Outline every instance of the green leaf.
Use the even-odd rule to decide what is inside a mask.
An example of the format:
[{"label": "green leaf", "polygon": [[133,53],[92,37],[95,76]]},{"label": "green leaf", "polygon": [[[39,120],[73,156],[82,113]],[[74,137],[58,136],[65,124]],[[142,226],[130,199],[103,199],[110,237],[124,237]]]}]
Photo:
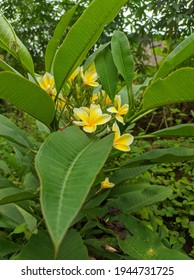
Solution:
[{"label": "green leaf", "polygon": [[123,32],[119,31],[114,31],[112,38],[111,43],[113,58],[115,64],[120,74],[121,74],[125,81],[128,91],[130,88],[130,86],[133,80],[134,72],[134,65],[133,58],[131,54],[129,42],[126,35]]},{"label": "green leaf", "polygon": [[0,191],[0,205],[24,200],[34,199],[35,197],[32,193],[25,191],[22,190],[14,187],[9,187],[7,188],[1,188]]},{"label": "green leaf", "polygon": [[182,68],[171,74],[167,77],[163,79],[158,79],[148,87],[145,91],[143,101],[143,110],[148,111],[148,110],[174,103],[189,102],[194,101],[194,96],[193,92],[194,84],[194,68]]},{"label": "green leaf", "polygon": [[1,215],[6,218],[7,218],[8,222],[10,220],[11,223],[15,225],[15,227],[21,224],[25,223],[27,228],[29,231],[29,233],[33,233],[36,229],[36,220],[33,216],[16,204],[12,203],[8,204],[0,205],[0,215]]},{"label": "green leaf", "polygon": [[111,0],[107,1],[101,0],[94,0],[90,5],[80,17],[70,30],[67,35],[64,41],[60,47],[55,57],[53,68],[56,86],[57,90],[60,90],[64,83],[77,67],[81,65],[91,47],[93,46],[101,34],[105,25],[112,21],[117,14],[121,8],[128,0]]},{"label": "green leaf", "polygon": [[0,236],[0,254],[4,256],[11,253],[14,253],[20,250],[21,249],[21,245],[18,244],[9,240],[5,239],[4,237]]},{"label": "green leaf", "polygon": [[16,59],[20,61],[26,70],[34,77],[35,77],[34,72],[34,66],[33,61],[30,54],[26,48],[17,36],[14,31],[12,27],[5,17],[0,13],[0,47],[4,49],[13,55]]},{"label": "green leaf", "polygon": [[10,72],[2,72],[0,75],[0,98],[8,101],[34,117],[42,122],[48,126],[49,126],[53,119],[55,111],[55,104],[50,96],[42,89],[37,85],[20,76]]},{"label": "green leaf", "polygon": [[61,17],[61,18],[58,24],[55,29],[53,37],[52,37],[47,46],[45,56],[45,61],[46,71],[51,73],[53,61],[59,46],[66,30],[70,23],[75,12],[77,8],[77,5],[74,6]]},{"label": "green leaf", "polygon": [[177,250],[170,249],[164,246],[156,233],[152,231],[142,222],[128,214],[122,213],[117,218],[124,226],[128,232],[128,236],[123,240],[118,237],[118,243],[123,252],[128,255],[132,257],[132,259],[143,260],[189,260],[190,258],[185,254]]},{"label": "green leaf", "polygon": [[100,80],[104,89],[109,96],[112,101],[114,101],[114,98],[116,94],[117,85],[118,81],[118,74],[117,69],[114,63],[111,51],[107,48],[106,48],[98,54],[96,59],[95,62],[97,72],[100,78]]},{"label": "green leaf", "polygon": [[111,182],[112,182],[116,185],[127,180],[133,179],[134,178],[144,172],[148,169],[151,168],[152,164],[148,164],[148,165],[132,167],[128,168],[122,168],[122,167],[118,170],[114,172],[110,177],[109,175],[110,181]]},{"label": "green leaf", "polygon": [[169,162],[174,162],[187,160],[193,160],[194,158],[194,148],[182,147],[176,147],[174,148],[158,149],[144,153],[141,155],[134,158],[130,160],[125,163],[125,166],[132,167],[139,167],[144,165],[146,166],[149,164],[155,164]]},{"label": "green leaf", "polygon": [[194,124],[192,123],[188,123],[190,124],[184,124],[178,125],[171,127],[160,130],[155,132],[145,136],[147,136],[147,137],[151,136],[158,137],[194,137]]},{"label": "green leaf", "polygon": [[154,80],[158,79],[159,78],[163,78],[166,76],[174,69],[185,60],[194,54],[194,33],[193,33],[178,45],[164,60],[161,65],[159,69],[154,78]]},{"label": "green leaf", "polygon": [[33,146],[33,145],[23,130],[22,130],[18,127],[11,121],[9,119],[2,115],[0,115],[0,124],[1,122],[0,131],[0,136],[5,138],[9,140],[10,141],[22,146],[23,147],[32,148]]},{"label": "green leaf", "polygon": [[15,73],[19,75],[22,75],[12,67],[5,62],[4,60],[0,59],[0,68],[6,71],[9,71]]},{"label": "green leaf", "polygon": [[104,164],[107,157],[112,148],[113,136],[112,134],[100,140],[90,138],[82,131],[78,128],[73,126],[65,129],[64,131],[59,131],[50,135],[42,146],[36,158],[36,166],[41,182],[41,203],[45,220],[56,250],[57,252],[59,245],[71,223],[79,211],[93,183],[97,174]]},{"label": "green leaf", "polygon": [[[142,184],[140,185],[136,184],[132,186],[135,187],[131,190],[131,185],[124,186],[126,191],[127,192],[125,192],[121,194],[120,191],[122,191],[123,186],[118,186],[115,188],[117,192],[117,194],[113,196],[107,204],[108,206],[117,208],[129,213],[132,212],[136,211],[140,209],[145,206],[151,205],[157,202],[162,201],[167,198],[172,194],[172,190],[169,188],[157,185]],[[126,189],[128,186],[128,192]],[[112,196],[112,192],[110,196],[111,197]]]},{"label": "green leaf", "polygon": [[59,251],[57,255],[55,255],[53,245],[51,240],[47,232],[45,231],[39,231],[38,234],[32,236],[28,242],[22,249],[19,255],[19,260],[51,260],[55,259],[60,260],[84,260],[88,259],[87,249],[86,248],[78,232],[72,229],[67,232],[67,234],[61,244]]}]

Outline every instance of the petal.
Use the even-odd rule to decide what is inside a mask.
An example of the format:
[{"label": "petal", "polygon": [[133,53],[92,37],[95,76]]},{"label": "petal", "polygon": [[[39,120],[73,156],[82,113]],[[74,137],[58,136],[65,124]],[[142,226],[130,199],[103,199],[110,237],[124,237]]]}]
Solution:
[{"label": "petal", "polygon": [[84,126],[86,124],[84,122],[78,121],[73,121],[74,124],[78,126]]},{"label": "petal", "polygon": [[107,109],[108,112],[113,113],[118,113],[117,109],[115,107],[111,107]]},{"label": "petal", "polygon": [[119,150],[122,151],[126,151],[126,152],[131,150],[132,149],[128,146],[120,144],[113,144],[113,146],[114,148]]},{"label": "petal", "polygon": [[121,96],[119,95],[115,95],[114,102],[115,108],[116,106],[119,110],[121,106]]},{"label": "petal", "polygon": [[97,125],[92,125],[88,126],[89,125],[85,126],[84,125],[83,130],[88,133],[92,133],[95,132],[97,127],[95,126]]},{"label": "petal", "polygon": [[111,118],[111,116],[107,114],[103,114],[99,117],[97,117],[99,118],[95,120],[95,124],[97,125],[101,125],[107,123]]},{"label": "petal", "polygon": [[115,134],[115,139],[119,138],[120,136],[120,132],[119,127],[116,122],[115,122],[112,127],[112,130]]},{"label": "petal", "polygon": [[123,134],[122,137],[121,135],[117,141],[117,143],[123,144],[124,145],[128,145],[128,146],[133,143],[134,137],[130,134]]},{"label": "petal", "polygon": [[116,114],[116,117],[117,121],[118,121],[123,124],[124,124],[124,120],[123,117],[118,114]]},{"label": "petal", "polygon": [[94,82],[93,81],[85,83],[86,86],[86,84],[93,87],[98,87],[99,85],[99,83],[98,82]]},{"label": "petal", "polygon": [[124,104],[119,110],[119,114],[122,115],[123,115],[127,114],[129,107],[129,105],[128,104]]},{"label": "petal", "polygon": [[99,116],[103,115],[102,114],[102,111],[99,104],[98,105],[94,104],[91,104],[90,107],[90,117],[89,115],[90,122],[93,122],[94,123],[97,118],[98,120]]},{"label": "petal", "polygon": [[81,107],[79,108],[75,108],[73,109],[74,115],[76,119],[84,121],[86,123],[88,123],[89,117],[87,112],[86,111],[85,107]]}]

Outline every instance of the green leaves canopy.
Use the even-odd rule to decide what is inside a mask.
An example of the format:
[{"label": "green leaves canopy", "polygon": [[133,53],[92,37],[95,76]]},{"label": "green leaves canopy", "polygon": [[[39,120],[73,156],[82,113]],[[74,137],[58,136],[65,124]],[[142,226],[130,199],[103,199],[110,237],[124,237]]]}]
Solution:
[{"label": "green leaves canopy", "polygon": [[112,148],[113,136],[112,134],[100,140],[92,139],[89,137],[77,127],[69,127],[63,131],[59,131],[51,134],[41,148],[36,158],[36,166],[41,182],[41,201],[43,213],[47,224],[47,226],[56,250],[57,250],[68,228],[80,209],[94,181],[97,174],[104,164],[107,157]]},{"label": "green leaves canopy", "polygon": [[64,83],[74,70],[82,63],[91,47],[93,46],[99,37],[102,32],[105,25],[112,21],[121,8],[128,0],[112,0],[108,1],[100,0],[94,0],[77,21],[73,26],[67,35],[64,41],[60,47],[56,55],[54,62],[53,68],[57,90],[61,89]]}]

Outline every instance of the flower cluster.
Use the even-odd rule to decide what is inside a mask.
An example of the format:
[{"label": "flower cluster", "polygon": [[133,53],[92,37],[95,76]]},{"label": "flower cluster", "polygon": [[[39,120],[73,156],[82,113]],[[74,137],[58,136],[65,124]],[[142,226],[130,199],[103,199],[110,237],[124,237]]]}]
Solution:
[{"label": "flower cluster", "polygon": [[55,86],[54,77],[50,74],[45,72],[44,76],[37,78],[40,87],[46,91],[56,103],[56,107],[60,113],[63,112],[67,120],[69,117],[69,123],[73,122],[74,124],[83,128],[86,133],[98,133],[99,131],[98,127],[103,125],[101,132],[105,131],[106,134],[111,129],[108,127],[112,126],[112,131],[114,134],[113,148],[126,152],[129,151],[134,138],[130,133],[121,134],[117,121],[121,125],[125,125],[125,117],[129,110],[129,104],[122,104],[121,94],[116,95],[113,101],[110,98],[101,88],[101,87],[97,81],[98,76],[93,62],[87,69],[83,69],[83,67],[79,67],[72,73],[63,89],[58,95]]}]

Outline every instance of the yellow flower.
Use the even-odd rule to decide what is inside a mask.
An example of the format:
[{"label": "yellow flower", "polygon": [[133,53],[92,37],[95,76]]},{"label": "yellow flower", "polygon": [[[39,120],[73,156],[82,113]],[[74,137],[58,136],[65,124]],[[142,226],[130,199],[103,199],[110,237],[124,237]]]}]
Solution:
[{"label": "yellow flower", "polygon": [[91,104],[89,109],[86,107],[74,108],[74,114],[75,118],[79,121],[74,121],[74,125],[75,124],[79,126],[83,126],[83,130],[86,132],[91,133],[96,131],[97,127],[97,125],[101,125],[106,123],[107,122],[111,119],[111,116],[107,114],[102,114],[102,109],[101,111],[100,105]]},{"label": "yellow flower", "polygon": [[81,71],[80,71],[83,82],[83,85],[88,85],[93,87],[97,87],[99,84],[99,83],[95,81],[99,78],[98,77],[95,67],[94,63],[92,63],[90,67],[83,73],[83,72],[82,68]]},{"label": "yellow flower", "polygon": [[[50,74],[46,72],[44,75],[45,76],[39,77],[37,79],[39,84],[41,88],[45,90],[51,97],[54,102],[57,92],[54,86],[54,77]],[[62,111],[65,105],[65,101],[62,95],[63,94],[59,94],[57,100],[57,108],[60,110],[58,111]]]},{"label": "yellow flower", "polygon": [[45,76],[39,77],[37,79],[39,84],[41,88],[45,90],[47,93],[52,94],[53,94],[54,82],[54,78],[51,74],[46,72],[44,75]]},{"label": "yellow flower", "polygon": [[116,95],[114,101],[114,103],[115,107],[111,107],[106,110],[111,113],[116,113],[116,119],[123,124],[124,124],[124,121],[122,115],[123,115],[127,114],[129,107],[129,105],[127,104],[123,104],[125,105],[121,106],[121,97],[120,95]]},{"label": "yellow flower", "polygon": [[96,192],[96,194],[103,190],[104,189],[109,189],[114,187],[116,185],[113,183],[109,182],[109,178],[107,176],[104,181],[101,182],[101,186],[99,190]]},{"label": "yellow flower", "polygon": [[120,131],[118,126],[116,122],[113,124],[112,131],[113,131],[115,135],[114,136],[113,147],[116,149],[123,151],[130,151],[130,147],[129,147],[132,143],[134,139],[134,138],[131,134],[127,133],[122,135],[120,135]]}]

